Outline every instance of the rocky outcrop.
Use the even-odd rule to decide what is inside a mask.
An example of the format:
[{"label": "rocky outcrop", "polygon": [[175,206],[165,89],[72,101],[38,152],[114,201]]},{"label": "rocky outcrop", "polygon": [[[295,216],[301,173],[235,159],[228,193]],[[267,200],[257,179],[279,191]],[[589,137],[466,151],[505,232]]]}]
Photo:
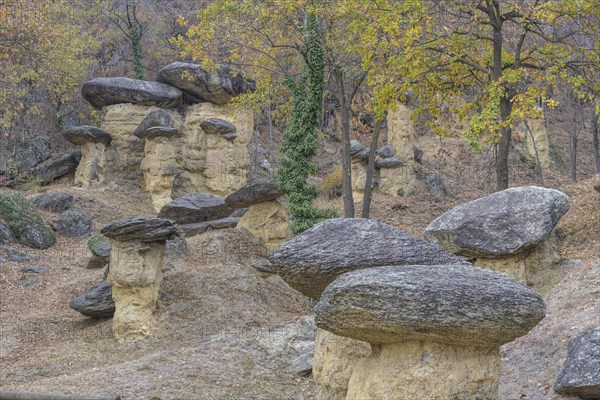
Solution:
[{"label": "rocky outcrop", "polygon": [[[560,219],[568,210],[570,205],[568,196],[556,190],[537,187],[520,187],[505,190],[461,205],[452,209],[436,219],[425,229],[425,235],[429,240],[436,241],[451,252],[475,258],[477,264],[488,267],[499,266],[502,271],[531,284],[537,279],[536,275],[544,269],[536,259],[540,259],[547,263],[546,268],[558,263],[559,259],[553,237],[554,228]],[[535,257],[528,260],[531,255]],[[532,251],[537,246],[541,247]]]},{"label": "rocky outcrop", "polygon": [[170,115],[166,110],[160,109],[155,109],[149,113],[135,130],[134,135],[143,139],[150,139],[158,137],[171,137],[179,133],[179,130],[175,127],[175,123]]},{"label": "rocky outcrop", "polygon": [[58,232],[63,236],[74,238],[77,238],[85,236],[91,232],[92,226],[91,218],[87,213],[75,210],[69,210],[62,213],[58,222]]},{"label": "rocky outcrop", "polygon": [[57,192],[51,192],[38,195],[29,199],[34,204],[41,210],[50,212],[57,213],[65,211],[71,207],[73,202],[73,196],[67,193]]},{"label": "rocky outcrop", "polygon": [[154,326],[153,314],[155,310],[162,278],[162,266],[166,240],[172,239],[179,234],[177,230],[170,221],[158,218],[144,217],[128,217],[110,224],[102,229],[102,233],[109,238],[112,247],[108,280],[112,288],[112,296],[115,302],[115,313],[113,323],[113,331],[118,341],[137,340],[150,334]]},{"label": "rocky outcrop", "polygon": [[571,343],[567,357],[554,385],[554,390],[559,393],[578,397],[586,399],[596,399],[600,398],[600,328],[596,328],[585,331],[576,337]]},{"label": "rocky outcrop", "polygon": [[105,145],[109,145],[112,140],[112,136],[102,129],[94,126],[89,126],[81,126],[71,127],[67,129],[63,132],[63,136],[70,142],[77,145],[84,145],[88,143],[101,143]]},{"label": "rocky outcrop", "polygon": [[219,67],[216,74],[211,73],[203,69],[200,65],[180,62],[174,62],[162,68],[157,75],[157,81],[165,83],[178,88],[185,92],[190,102],[210,102],[219,105],[226,105],[234,96],[255,90],[255,83],[245,79],[238,75],[233,75],[227,67]]},{"label": "rocky outcrop", "polygon": [[248,210],[238,222],[237,227],[246,229],[253,235],[263,240],[266,246],[270,251],[290,238],[289,226],[290,216],[287,206],[274,200],[254,204],[249,206]]},{"label": "rocky outcrop", "polygon": [[238,224],[241,218],[237,217],[228,217],[225,218],[209,221],[197,223],[186,224],[178,226],[185,236],[185,237],[189,237],[204,233],[208,231],[222,229],[235,228]]},{"label": "rocky outcrop", "polygon": [[110,78],[97,78],[83,84],[82,91],[83,98],[96,108],[101,108],[110,105],[125,103],[131,103],[140,105],[153,106],[168,108],[176,107],[181,104],[182,98],[182,92],[176,88],[162,83],[122,77],[114,77]]},{"label": "rocky outcrop", "polygon": [[0,244],[11,244],[16,242],[16,239],[9,227],[0,219]]},{"label": "rocky outcrop", "polygon": [[236,129],[235,125],[234,125],[228,121],[218,118],[208,118],[207,120],[203,121],[200,125],[204,132],[210,135],[219,135],[225,139],[232,141],[237,138]]},{"label": "rocky outcrop", "polygon": [[37,165],[48,159],[52,155],[51,140],[49,136],[41,134],[30,140],[8,139],[4,137],[0,137],[0,175],[17,176],[33,168]]},{"label": "rocky outcrop", "polygon": [[7,190],[0,190],[0,218],[20,243],[33,248],[45,249],[53,245],[57,239],[54,231],[48,222],[40,214],[36,207],[19,193]]},{"label": "rocky outcrop", "polygon": [[108,282],[103,280],[102,282],[92,287],[79,296],[71,300],[68,306],[86,316],[94,318],[109,318],[113,316],[115,312],[115,304],[112,297],[112,289]]},{"label": "rocky outcrop", "polygon": [[283,191],[277,188],[275,180],[260,180],[246,184],[225,198],[226,205],[232,208],[245,208],[252,205],[277,199],[285,194]]},{"label": "rocky outcrop", "polygon": [[537,294],[520,283],[502,274],[466,265],[410,265],[372,268],[353,271],[340,276],[326,288],[315,310],[315,320],[318,327],[339,335],[371,343],[374,348],[370,356],[360,361],[354,368],[348,386],[347,399],[412,398],[430,398],[464,400],[476,398],[497,399],[498,380],[500,373],[500,361],[499,346],[527,333],[545,317],[545,305]]},{"label": "rocky outcrop", "polygon": [[52,157],[37,165],[31,169],[17,176],[5,185],[9,187],[14,187],[29,182],[35,182],[41,185],[46,185],[51,183],[55,180],[64,176],[75,172],[81,159],[81,151],[73,151],[71,152]]},{"label": "rocky outcrop", "polygon": [[432,265],[466,263],[465,259],[447,252],[439,246],[422,241],[389,225],[374,220],[358,218],[350,219],[337,218],[324,221],[276,248],[269,257],[277,273],[293,288],[314,299],[318,299],[325,287],[342,274],[354,270],[389,265],[404,265],[421,264]]},{"label": "rocky outcrop", "polygon": [[214,220],[220,219],[229,216],[233,210],[228,207],[222,198],[205,193],[190,193],[182,197],[172,201],[165,205],[160,211],[158,215],[159,218],[165,218],[174,221],[178,224],[189,224]]}]

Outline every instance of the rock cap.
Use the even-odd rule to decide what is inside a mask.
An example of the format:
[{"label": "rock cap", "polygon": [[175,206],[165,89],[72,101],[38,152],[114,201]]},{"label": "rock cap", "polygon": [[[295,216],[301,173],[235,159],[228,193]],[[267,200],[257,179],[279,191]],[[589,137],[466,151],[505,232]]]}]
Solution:
[{"label": "rock cap", "polygon": [[134,135],[140,138],[171,137],[179,133],[178,129],[175,128],[174,122],[168,112],[162,109],[150,111],[135,130]]},{"label": "rock cap", "polygon": [[94,107],[99,109],[105,106],[116,104],[129,103],[148,106],[155,106],[169,108],[176,107],[181,104],[183,93],[178,89],[160,82],[147,81],[123,77],[111,77],[107,78],[97,78],[83,84],[82,89],[82,97]]},{"label": "rock cap", "polygon": [[113,222],[105,226],[101,231],[102,234],[109,238],[119,241],[127,241],[138,240],[143,242],[166,241],[180,235],[179,231],[170,220],[152,217],[137,216],[135,217],[127,217]]},{"label": "rock cap", "polygon": [[246,184],[225,198],[226,205],[232,208],[244,208],[254,204],[274,200],[286,194],[281,190],[277,188],[275,180],[257,180],[257,181]]},{"label": "rock cap", "polygon": [[192,192],[170,202],[163,206],[159,212],[158,217],[168,219],[174,221],[178,224],[189,224],[214,220],[225,218],[231,214],[232,210],[227,206],[222,198],[206,193]]},{"label": "rock cap", "polygon": [[84,126],[79,126],[67,128],[63,133],[63,136],[70,142],[77,145],[83,145],[87,143],[102,143],[106,145],[110,144],[112,140],[112,137],[109,133],[102,129],[94,126],[82,125]]}]

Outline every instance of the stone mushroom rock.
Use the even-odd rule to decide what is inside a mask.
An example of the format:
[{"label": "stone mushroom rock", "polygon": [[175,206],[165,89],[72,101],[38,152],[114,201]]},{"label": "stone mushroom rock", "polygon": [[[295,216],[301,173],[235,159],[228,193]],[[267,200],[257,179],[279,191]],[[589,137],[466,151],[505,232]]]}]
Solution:
[{"label": "stone mushroom rock", "polygon": [[381,160],[377,160],[375,164],[376,167],[380,169],[391,168],[397,168],[402,166],[403,164],[402,160],[396,157],[389,157]]},{"label": "stone mushroom rock", "polygon": [[254,182],[248,183],[229,195],[225,199],[225,204],[232,208],[245,208],[250,206],[256,204],[277,199],[285,194],[283,191],[277,188],[275,180],[259,180]]},{"label": "stone mushroom rock", "polygon": [[143,242],[157,242],[170,240],[179,235],[179,231],[174,226],[170,220],[151,217],[138,216],[136,217],[127,217],[109,224],[104,227],[101,232],[104,236],[121,242],[135,240]]},{"label": "stone mushroom rock", "polygon": [[188,224],[208,221],[225,218],[231,214],[232,210],[227,206],[222,198],[210,194],[194,192],[195,193],[189,193],[182,197],[174,200],[163,206],[157,217],[172,220],[179,224]]},{"label": "stone mushroom rock", "polygon": [[86,316],[94,318],[109,318],[113,316],[115,312],[115,304],[112,297],[112,289],[107,281],[103,280],[102,282],[90,288],[84,293],[70,301],[69,307],[77,311]]},{"label": "stone mushroom rock", "polygon": [[531,247],[549,237],[560,218],[569,210],[570,202],[567,195],[557,190],[531,186],[527,187],[512,188],[483,197],[455,207],[434,220],[425,230],[425,237],[440,244],[452,252],[473,257],[485,257],[496,258],[516,253]]},{"label": "stone mushroom rock", "polygon": [[135,130],[134,135],[142,139],[161,137],[172,137],[179,133],[178,129],[175,128],[175,124],[168,112],[162,109],[158,109],[150,112]]},{"label": "stone mushroom rock", "polygon": [[88,143],[101,143],[105,145],[109,145],[112,141],[112,137],[109,133],[102,129],[94,126],[89,126],[86,125],[82,126],[71,127],[64,130],[63,135],[68,141],[74,144],[79,145],[84,145]]},{"label": "stone mushroom rock", "polygon": [[235,75],[226,67],[220,67],[215,75],[203,69],[201,65],[181,62],[174,62],[162,68],[157,75],[157,81],[165,83],[181,89],[188,97],[191,102],[210,102],[219,105],[225,105],[235,96],[255,90],[256,84],[252,81],[246,79],[239,75]]},{"label": "stone mushroom rock", "polygon": [[99,109],[105,106],[126,103],[131,103],[139,105],[164,107],[165,108],[171,108],[176,107],[181,104],[183,94],[179,89],[162,83],[135,79],[123,77],[112,77],[108,78],[97,78],[83,84],[82,91],[83,98],[87,101],[94,107]]},{"label": "stone mushroom rock", "polygon": [[71,207],[73,202],[73,196],[67,193],[57,192],[51,192],[38,195],[31,198],[30,197],[30,201],[37,206],[41,210],[56,213],[65,211]]},{"label": "stone mushroom rock", "polygon": [[112,249],[111,253],[108,280],[112,288],[112,296],[115,302],[115,314],[113,322],[113,331],[118,341],[138,340],[145,336],[150,335],[155,324],[153,314],[156,308],[162,276],[163,261],[166,241],[180,235],[179,230],[168,220],[150,217],[126,217],[104,227],[101,232],[110,239]]},{"label": "stone mushroom rock", "polygon": [[319,299],[323,290],[341,274],[354,270],[389,265],[403,265],[422,264],[433,265],[467,263],[464,258],[452,254],[438,246],[418,239],[392,226],[374,220],[358,218],[347,219],[337,218],[324,221],[275,248],[269,256],[275,271],[293,288],[314,299]]},{"label": "stone mushroom rock", "polygon": [[225,139],[232,141],[237,137],[236,130],[237,130],[236,126],[228,121],[218,118],[209,118],[199,124],[205,133],[213,135],[219,135]]},{"label": "stone mushroom rock", "polygon": [[521,283],[505,275],[492,271],[459,264],[440,265],[414,265],[392,266],[356,270],[342,275],[326,288],[315,310],[315,320],[318,327],[338,335],[371,343],[373,350],[369,357],[361,360],[354,368],[348,386],[347,399],[410,398],[434,398],[442,400],[497,399],[498,379],[500,375],[500,346],[526,334],[545,317],[545,306],[541,297]]},{"label": "stone mushroom rock", "polygon": [[583,332],[574,339],[571,344],[564,364],[557,378],[553,389],[558,393],[574,396],[586,399],[596,399],[600,398],[600,328],[593,328]]},{"label": "stone mushroom rock", "polygon": [[362,161],[367,159],[368,157],[369,149],[364,146],[360,141],[356,140],[351,140],[350,145],[350,153],[352,158],[357,160],[361,160]]}]

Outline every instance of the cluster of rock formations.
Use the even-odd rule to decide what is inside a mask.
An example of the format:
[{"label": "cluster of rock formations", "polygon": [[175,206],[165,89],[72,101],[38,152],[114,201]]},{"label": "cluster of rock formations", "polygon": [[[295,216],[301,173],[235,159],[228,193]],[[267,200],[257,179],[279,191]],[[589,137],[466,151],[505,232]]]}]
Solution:
[{"label": "cluster of rock formations", "polygon": [[547,275],[560,260],[555,234],[555,226],[563,215],[569,210],[570,204],[568,196],[557,190],[538,187],[518,187],[498,192],[455,207],[434,220],[426,229],[424,234],[427,239],[438,243],[450,252],[474,259],[475,265],[505,273],[531,286],[539,288],[546,282]]},{"label": "cluster of rock formations", "polygon": [[521,283],[500,273],[474,267],[463,258],[449,253],[437,245],[421,241],[393,227],[376,221],[360,219],[333,219],[321,223],[276,248],[270,255],[273,268],[290,286],[319,301],[315,309],[317,330],[313,371],[321,399],[433,398],[444,399],[496,399],[500,367],[499,346],[527,333],[545,316],[545,307],[541,297]]},{"label": "cluster of rock formations", "polygon": [[82,186],[91,186],[103,183],[118,173],[142,171],[145,189],[149,192],[156,212],[173,199],[191,192],[202,192],[224,197],[246,183],[249,160],[248,146],[252,137],[254,124],[252,112],[232,109],[228,104],[234,96],[254,89],[254,83],[221,68],[216,75],[203,70],[198,64],[171,63],[158,72],[157,82],[118,77],[94,79],[84,84],[82,90],[83,98],[102,111],[101,127],[82,126],[66,129],[63,136],[72,143],[81,146],[81,160],[76,172],[75,183]]}]

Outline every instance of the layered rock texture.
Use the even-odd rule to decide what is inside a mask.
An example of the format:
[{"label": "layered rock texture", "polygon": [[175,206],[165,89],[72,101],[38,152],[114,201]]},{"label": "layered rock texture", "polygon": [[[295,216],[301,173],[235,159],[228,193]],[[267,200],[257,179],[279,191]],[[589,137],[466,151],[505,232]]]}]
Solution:
[{"label": "layered rock texture", "polygon": [[104,130],[93,126],[79,126],[66,129],[63,133],[64,137],[72,143],[81,146],[81,159],[77,167],[74,180],[76,185],[87,186],[103,183],[107,166],[107,146],[109,146],[112,140],[112,136]]},{"label": "layered rock texture", "polygon": [[362,359],[354,367],[349,381],[346,399],[415,398],[464,400],[473,399],[497,399],[498,381],[500,374],[499,346],[525,334],[545,317],[545,305],[537,294],[522,284],[502,274],[466,265],[412,265],[372,268],[357,270],[341,275],[325,289],[315,309],[317,326],[338,335],[371,343],[373,349],[369,357]]},{"label": "layered rock texture", "polygon": [[86,316],[94,318],[108,318],[113,316],[115,312],[115,304],[112,297],[112,289],[107,281],[102,281],[102,282],[92,287],[79,296],[71,300],[68,306]]},{"label": "layered rock texture", "polygon": [[543,280],[543,273],[559,262],[559,257],[555,240],[554,229],[561,217],[569,210],[570,204],[568,196],[557,190],[535,187],[521,187],[508,189],[461,205],[447,212],[432,222],[425,230],[425,235],[428,239],[436,242],[452,252],[474,258],[476,264],[510,274],[516,278],[531,285],[538,286]]},{"label": "layered rock texture", "polygon": [[112,288],[112,294],[115,304],[115,311],[113,323],[113,331],[118,341],[137,340],[151,334],[154,323],[153,315],[158,297],[162,277],[161,273],[166,240],[171,239],[180,234],[170,221],[163,219],[147,217],[128,217],[107,225],[101,231],[109,239],[112,247],[108,280]]},{"label": "layered rock texture", "polygon": [[596,399],[600,398],[600,328],[596,328],[585,331],[575,338],[570,346],[567,358],[557,378],[554,386],[554,390],[559,393],[578,397],[586,399]]}]

